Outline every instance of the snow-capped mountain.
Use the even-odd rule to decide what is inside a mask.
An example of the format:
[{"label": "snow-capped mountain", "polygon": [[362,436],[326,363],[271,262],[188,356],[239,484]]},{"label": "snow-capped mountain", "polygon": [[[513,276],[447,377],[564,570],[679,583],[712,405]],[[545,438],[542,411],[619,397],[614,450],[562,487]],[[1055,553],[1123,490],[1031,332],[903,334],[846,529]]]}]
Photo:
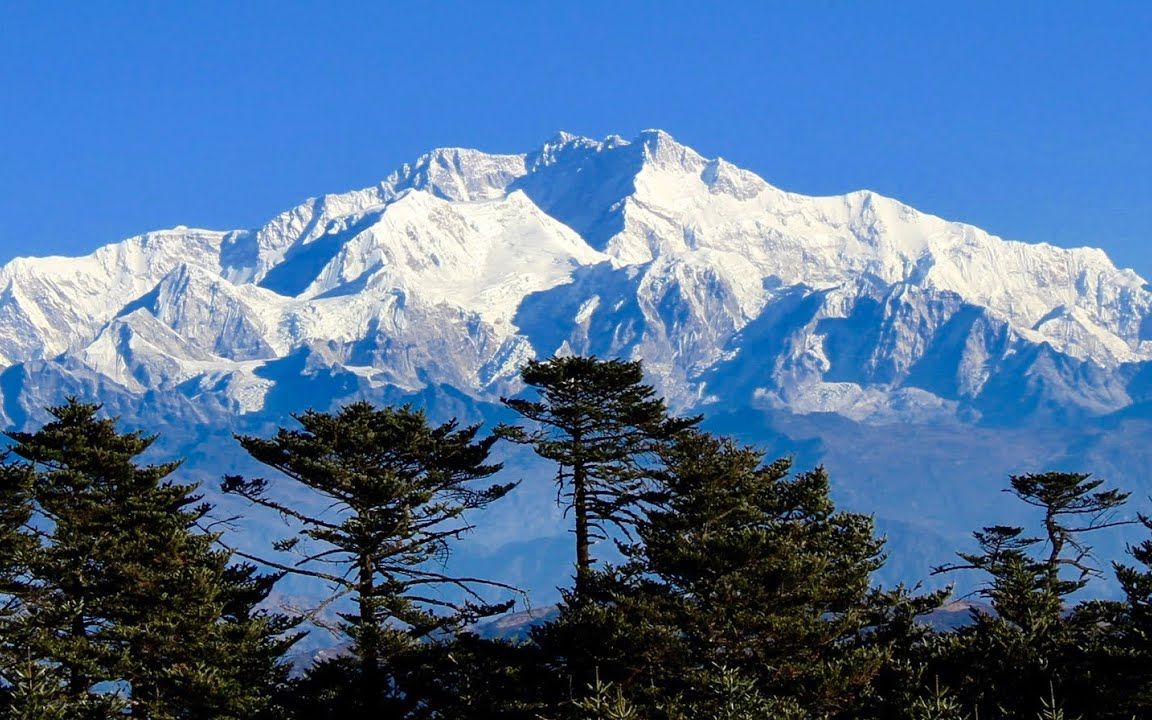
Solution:
[{"label": "snow-capped mountain", "polygon": [[[1152,384],[1152,292],[1135,272],[1116,268],[1102,251],[1006,241],[969,225],[947,221],[868,191],[814,198],[783,191],[723,159],[707,159],[660,131],[645,131],[631,141],[615,136],[598,140],[562,134],[529,154],[497,155],[462,149],[433,150],[370,188],[308,200],[253,230],[216,231],[179,227],[133,237],[79,258],[19,258],[0,268],[0,389],[4,424],[21,425],[41,417],[41,408],[70,393],[103,400],[126,419],[162,428],[251,427],[311,406],[325,408],[359,395],[385,400],[411,397],[475,410],[518,390],[517,369],[529,358],[574,352],[641,359],[674,408],[731,416],[754,413],[738,427],[753,439],[785,436],[798,443],[818,440],[813,459],[826,456],[830,422],[861,437],[896,424],[956,428],[969,442],[985,428],[1016,428],[1048,422],[1087,423],[1139,412]],[[1026,452],[1021,464],[1071,456],[1062,448]],[[783,428],[781,417],[811,430],[806,440]],[[889,513],[901,521],[920,516],[912,510]]]},{"label": "snow-capped mountain", "polygon": [[801,412],[828,411],[859,419],[957,416],[972,419],[1021,398],[1100,413],[1130,405],[1123,368],[1152,359],[1151,294],[1134,271],[1117,269],[1101,251],[1009,242],[866,191],[831,198],[789,194],[721,159],[708,160],[657,130],[628,141],[615,136],[602,141],[563,135],[526,155],[492,155],[457,148],[432,151],[372,188],[310,200],[253,231],[218,232],[180,227],[134,237],[81,258],[16,259],[0,269],[0,360],[6,367],[33,362],[66,374],[83,373],[130,393],[175,392],[193,397],[209,383],[235,413],[259,412],[272,383],[259,372],[270,362],[305,350],[337,371],[408,391],[445,384],[475,398],[490,399],[513,388],[517,368],[526,358],[564,351],[643,357],[661,388],[681,408],[708,403],[769,405]]}]

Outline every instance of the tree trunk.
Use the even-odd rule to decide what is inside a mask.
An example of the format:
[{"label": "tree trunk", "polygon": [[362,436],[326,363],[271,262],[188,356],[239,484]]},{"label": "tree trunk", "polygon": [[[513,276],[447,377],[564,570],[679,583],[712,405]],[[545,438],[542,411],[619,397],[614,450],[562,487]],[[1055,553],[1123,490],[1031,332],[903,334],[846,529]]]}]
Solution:
[{"label": "tree trunk", "polygon": [[360,559],[358,583],[359,626],[359,636],[361,668],[360,689],[362,709],[367,716],[373,717],[379,706],[379,630],[376,615],[374,611],[374,590],[372,561],[370,557],[363,555]]},{"label": "tree trunk", "polygon": [[581,463],[573,467],[573,503],[575,518],[576,552],[576,564],[575,593],[577,598],[583,599],[587,590],[587,583],[591,565],[587,490],[585,469]]},{"label": "tree trunk", "polygon": [[[88,679],[77,664],[72,664],[69,670],[69,691],[73,699],[78,702],[86,697],[88,689]],[[72,637],[77,639],[87,636],[86,624],[82,613],[73,617],[70,630]]]}]

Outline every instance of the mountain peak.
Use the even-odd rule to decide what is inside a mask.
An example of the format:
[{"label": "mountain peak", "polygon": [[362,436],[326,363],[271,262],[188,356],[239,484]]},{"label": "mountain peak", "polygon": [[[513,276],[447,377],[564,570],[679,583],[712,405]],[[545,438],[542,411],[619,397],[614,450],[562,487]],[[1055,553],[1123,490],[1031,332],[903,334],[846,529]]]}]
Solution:
[{"label": "mountain peak", "polygon": [[1127,402],[1120,365],[1152,361],[1152,296],[1134,273],[1117,271],[1101,252],[1007,242],[970,226],[944,221],[868,191],[824,199],[783,192],[722,158],[706,159],[662,130],[650,129],[627,141],[616,135],[597,140],[562,131],[530,154],[493,154],[455,146],[431,150],[372,187],[308,200],[254,230],[225,233],[184,228],[148,233],[102,249],[87,258],[13,261],[0,270],[0,357],[13,364],[83,349],[113,320],[134,327],[158,347],[168,347],[139,311],[200,347],[162,377],[190,378],[203,371],[245,377],[258,371],[250,364],[282,358],[304,347],[325,346],[325,357],[367,378],[409,389],[443,383],[481,398],[515,382],[516,361],[563,351],[643,357],[665,393],[680,405],[700,404],[716,392],[856,415],[874,413],[881,397],[918,408],[908,412],[959,413],[997,373],[1041,371],[1012,358],[1048,358],[1032,349],[1046,344],[1070,366],[1089,362],[1110,383],[1084,404],[1103,408]]},{"label": "mountain peak", "polygon": [[662,144],[678,147],[685,147],[669,133],[663,129],[655,128],[649,128],[639,132],[632,142],[648,146],[655,147]]},{"label": "mountain peak", "polygon": [[[1136,476],[1146,463],[1146,416],[1152,389],[1152,291],[1134,271],[1117,270],[1102,251],[1006,241],[972,226],[935,217],[869,191],[820,198],[785,192],[725,159],[707,159],[661,130],[645,130],[629,140],[560,133],[530,153],[497,154],[462,148],[432,149],[369,188],[309,198],[255,229],[220,232],[179,227],[131,237],[79,258],[20,258],[0,267],[0,414],[11,427],[46,419],[42,410],[73,394],[97,401],[132,425],[162,432],[169,449],[229,466],[229,434],[264,432],[306,408],[330,409],[359,398],[382,404],[415,403],[438,419],[495,420],[499,399],[521,393],[519,371],[529,359],[572,353],[643,360],[649,380],[677,412],[708,410],[714,430],[831,467],[846,498],[883,499],[898,517],[922,518],[924,508],[944,508],[929,520],[955,535],[960,494],[1012,471],[1030,472],[1047,462],[1097,467],[1101,454],[1127,442]],[[528,515],[548,526],[551,495],[542,484],[537,503],[515,504],[506,525],[515,536]],[[970,503],[984,520],[992,490]],[[1031,427],[1039,441],[1020,442]]]},{"label": "mountain peak", "polygon": [[592,138],[562,130],[559,131],[545,142],[542,147],[547,148],[549,147],[554,148],[575,144],[592,145],[600,144]]},{"label": "mountain peak", "polygon": [[691,172],[698,172],[706,161],[699,153],[685,145],[681,144],[670,134],[663,130],[657,129],[650,129],[640,132],[634,142],[644,148],[645,157],[647,161],[663,167],[683,168]]},{"label": "mountain peak", "polygon": [[394,196],[407,189],[420,189],[448,200],[465,202],[494,199],[503,195],[511,182],[525,173],[524,155],[502,155],[485,153],[479,150],[449,147],[436,149],[423,155],[411,164],[407,164],[387,178],[383,184],[386,193]]}]

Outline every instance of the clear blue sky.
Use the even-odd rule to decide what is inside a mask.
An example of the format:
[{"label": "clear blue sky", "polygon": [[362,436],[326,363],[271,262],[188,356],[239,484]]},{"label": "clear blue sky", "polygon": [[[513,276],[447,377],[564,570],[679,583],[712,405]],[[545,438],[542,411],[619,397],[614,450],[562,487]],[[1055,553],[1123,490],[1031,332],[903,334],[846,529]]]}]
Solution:
[{"label": "clear blue sky", "polygon": [[868,187],[937,214],[974,223],[1010,238],[1104,247],[1121,263],[1152,277],[1152,2],[1097,3],[911,2],[381,2],[347,3],[259,2],[0,2],[0,261],[19,254],[78,253],[147,229],[183,224],[219,228],[250,227],[312,195],[368,185],[433,146],[456,145],[499,151],[530,150],[560,129],[596,136],[660,127],[709,156],[721,155],[786,189],[824,195]]}]

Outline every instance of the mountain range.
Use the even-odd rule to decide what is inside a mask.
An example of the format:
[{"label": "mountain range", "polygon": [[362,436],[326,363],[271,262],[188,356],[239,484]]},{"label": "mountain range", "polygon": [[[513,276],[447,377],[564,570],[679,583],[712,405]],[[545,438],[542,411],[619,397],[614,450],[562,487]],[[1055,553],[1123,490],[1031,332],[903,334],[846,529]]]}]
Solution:
[{"label": "mountain range", "polygon": [[[0,269],[0,422],[9,427],[32,427],[44,419],[44,407],[71,395],[101,401],[128,426],[158,430],[161,451],[188,457],[187,472],[201,474],[211,495],[213,473],[251,468],[230,433],[269,431],[305,408],[331,409],[354,398],[422,404],[435,417],[505,420],[497,399],[521,392],[517,371],[527,359],[570,353],[643,359],[650,379],[677,412],[705,413],[709,425],[807,465],[824,463],[845,506],[874,513],[891,546],[887,579],[921,580],[979,525],[1028,519],[1000,490],[1010,473],[1057,469],[1093,471],[1147,499],[1152,388],[1152,290],[1135,271],[1117,268],[1102,250],[1007,241],[972,226],[932,216],[870,191],[818,198],[787,192],[722,159],[707,159],[662,131],[644,131],[630,141],[615,135],[601,141],[562,133],[532,152],[506,155],[454,148],[433,150],[369,188],[307,200],[255,229],[221,231],[181,227],[144,233],[79,257],[17,258]],[[458,561],[495,572],[544,596],[568,573],[564,521],[553,506],[547,471],[509,450],[510,470],[530,479],[458,554]],[[1121,550],[1124,534],[1101,539],[1103,549]],[[259,544],[259,529],[243,542]]]}]

